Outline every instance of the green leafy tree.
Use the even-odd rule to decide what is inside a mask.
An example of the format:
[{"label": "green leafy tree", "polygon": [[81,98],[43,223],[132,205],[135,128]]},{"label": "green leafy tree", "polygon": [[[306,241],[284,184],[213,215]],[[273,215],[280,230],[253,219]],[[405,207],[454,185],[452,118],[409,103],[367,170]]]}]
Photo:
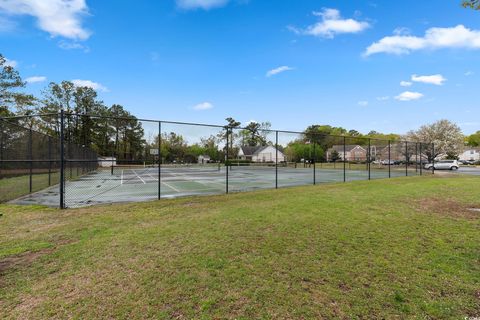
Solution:
[{"label": "green leafy tree", "polygon": [[[229,117],[225,119],[227,122],[224,129],[217,135],[219,143],[225,143],[224,152],[226,153],[228,148],[228,154],[231,155],[238,154],[238,148],[234,148],[234,140],[236,140],[239,136],[238,130],[233,130],[231,129],[236,129],[240,127],[241,123],[233,118]],[[227,147],[226,143],[228,139],[229,144]],[[230,134],[227,140],[227,138],[229,131],[231,133]]]},{"label": "green leafy tree", "polygon": [[[59,84],[52,82],[50,83],[47,88],[42,91],[43,98],[41,101],[42,106],[39,109],[40,113],[49,114],[59,114],[62,109],[67,113],[73,113],[74,100],[73,99],[75,88],[74,84],[69,81],[63,81]],[[49,131],[57,135],[60,131],[60,120],[56,115],[51,117],[43,117],[43,126]],[[65,123],[65,137],[67,141],[73,141],[74,118],[71,116],[66,116]]]},{"label": "green leafy tree", "polygon": [[466,141],[469,146],[476,147],[480,146],[480,131],[477,131],[477,132],[467,137],[467,141]]},{"label": "green leafy tree", "polygon": [[331,154],[331,158],[329,159],[333,162],[336,162],[340,160],[341,160],[341,158],[338,152],[339,151],[333,150]]},{"label": "green leafy tree", "polygon": [[462,2],[462,6],[465,8],[469,8],[477,10],[480,10],[480,0],[465,0]]},{"label": "green leafy tree", "polygon": [[220,152],[219,147],[217,143],[217,139],[215,136],[211,135],[211,136],[205,138],[201,138],[201,145],[204,149],[204,154],[210,156],[211,160],[216,161],[220,161],[223,154],[223,153]]},{"label": "green leafy tree", "polygon": [[180,162],[185,162],[185,157],[187,150],[187,145],[182,135],[177,135],[174,131],[169,133],[162,133],[162,147],[165,146],[165,155],[163,155],[163,149],[162,151],[162,155],[167,163]]},{"label": "green leafy tree", "polygon": [[361,137],[362,135],[359,131],[355,130],[351,129],[353,130],[349,130],[347,135],[353,137]]},{"label": "green leafy tree", "polygon": [[305,136],[304,140],[309,142],[316,143],[322,150],[326,150],[330,148],[334,145],[338,143],[338,137],[347,134],[347,130],[341,127],[333,127],[329,125],[312,125],[308,127],[304,132]]},{"label": "green leafy tree", "polygon": [[246,128],[239,133],[242,138],[242,145],[255,146],[264,145],[268,144],[267,138],[271,124],[268,122],[256,123],[258,122],[251,122],[245,127]]},{"label": "green leafy tree", "polygon": [[287,161],[292,162],[300,162],[302,159],[311,161],[315,160],[316,161],[322,161],[324,158],[324,150],[317,145],[314,146],[313,143],[308,143],[300,139],[289,143],[283,151],[287,157]]},{"label": "green leafy tree", "polygon": [[0,53],[0,116],[10,116],[14,115],[15,111],[23,111],[30,110],[34,105],[35,100],[33,96],[18,92],[25,87],[25,82],[23,82],[18,71],[14,69],[13,65],[8,64],[6,59]]}]

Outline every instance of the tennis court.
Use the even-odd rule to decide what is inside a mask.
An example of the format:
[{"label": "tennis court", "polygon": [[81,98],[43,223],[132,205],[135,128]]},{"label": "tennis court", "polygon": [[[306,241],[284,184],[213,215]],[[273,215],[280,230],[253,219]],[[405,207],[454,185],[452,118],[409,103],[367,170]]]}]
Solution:
[{"label": "tennis court", "polygon": [[[342,166],[336,169],[300,165],[295,167],[287,167],[270,165],[237,167],[233,166],[228,168],[215,164],[210,165],[172,166],[153,167],[135,166],[117,166],[113,168],[101,168],[95,171],[66,182],[65,187],[65,206],[70,207],[79,207],[91,205],[121,202],[135,202],[153,200],[160,198],[171,198],[196,195],[221,194],[227,192],[227,174],[228,176],[228,192],[237,192],[261,189],[268,189],[322,183],[361,180],[369,180],[368,170],[344,170]],[[23,204],[41,204],[51,206],[58,206],[59,200],[59,189],[57,185],[15,200],[14,203]],[[388,169],[370,170],[370,179],[389,178]],[[390,177],[405,176],[405,170],[391,170]],[[418,174],[414,171],[411,175]]]}]

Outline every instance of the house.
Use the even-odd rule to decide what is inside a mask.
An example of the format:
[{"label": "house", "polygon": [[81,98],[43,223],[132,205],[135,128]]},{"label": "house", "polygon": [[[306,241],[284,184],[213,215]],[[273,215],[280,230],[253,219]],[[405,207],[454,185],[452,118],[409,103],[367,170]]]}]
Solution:
[{"label": "house", "polygon": [[[327,150],[327,161],[334,161],[332,156],[335,150],[338,154],[339,158],[338,160],[355,161],[366,161],[367,157],[367,150],[369,148],[365,148],[359,145],[335,145],[331,148]],[[345,150],[345,155],[344,153]]]},{"label": "house", "polygon": [[[405,145],[403,144],[397,144],[393,143],[389,146],[387,145],[378,152],[376,160],[383,161],[387,160],[396,161],[406,161],[406,156]],[[409,153],[410,157],[415,157],[416,153],[409,149]]]},{"label": "house", "polygon": [[[267,146],[243,146],[239,148],[238,159],[245,160],[249,160],[253,162],[277,162],[286,162],[286,157],[282,151],[278,150],[273,146],[269,145]],[[276,158],[278,153],[278,160]]]},{"label": "house", "polygon": [[98,157],[98,166],[103,167],[108,167],[115,166],[117,165],[115,157]]},{"label": "house", "polygon": [[463,151],[459,156],[459,160],[466,161],[480,161],[480,148],[467,148],[463,150]]},{"label": "house", "polygon": [[210,162],[211,161],[211,157],[208,155],[202,155],[198,156],[198,160],[197,158],[199,164],[205,164]]}]

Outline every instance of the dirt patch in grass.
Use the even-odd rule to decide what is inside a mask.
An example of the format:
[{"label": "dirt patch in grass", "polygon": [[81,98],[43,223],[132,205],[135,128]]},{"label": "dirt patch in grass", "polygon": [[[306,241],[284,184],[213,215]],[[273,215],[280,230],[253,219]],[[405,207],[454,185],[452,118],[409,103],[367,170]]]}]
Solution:
[{"label": "dirt patch in grass", "polygon": [[423,198],[415,201],[415,206],[419,211],[424,212],[436,214],[449,217],[458,218],[476,219],[480,219],[480,212],[471,209],[480,207],[473,204],[467,204],[459,202],[456,199],[448,198],[430,197],[428,198]]},{"label": "dirt patch in grass", "polygon": [[[44,255],[53,252],[54,248],[43,249],[38,251],[32,252],[27,252],[13,256],[7,257],[0,260],[0,276],[6,273],[7,270],[14,268],[21,267],[25,267],[31,265],[35,260]],[[0,282],[1,284],[1,277]]]},{"label": "dirt patch in grass", "polygon": [[59,248],[60,246],[68,244],[74,242],[73,240],[67,239],[62,238],[57,241],[53,247],[39,250],[35,251],[30,251],[0,259],[0,276],[6,273],[7,270],[14,268],[22,267],[26,267],[30,266],[33,262],[42,256],[53,252]]}]

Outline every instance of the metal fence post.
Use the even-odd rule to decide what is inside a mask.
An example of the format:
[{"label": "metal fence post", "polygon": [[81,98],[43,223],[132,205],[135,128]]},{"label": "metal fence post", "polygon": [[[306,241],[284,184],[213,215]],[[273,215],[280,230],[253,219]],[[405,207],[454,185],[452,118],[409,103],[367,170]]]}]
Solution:
[{"label": "metal fence post", "polygon": [[4,140],[3,121],[4,120],[0,119],[0,179],[2,178],[3,162],[3,158]]},{"label": "metal fence post", "polygon": [[343,182],[346,182],[346,138],[344,135],[343,140]]},{"label": "metal fence post", "polygon": [[158,200],[162,199],[161,198],[161,165],[162,161],[161,146],[161,129],[162,131],[161,121],[159,121],[158,126]]},{"label": "metal fence post", "polygon": [[229,132],[230,130],[228,126],[226,129],[226,152],[225,157],[226,175],[226,194],[230,193],[229,192]]},{"label": "metal fence post", "polygon": [[417,175],[418,173],[418,143],[415,143],[415,169]]},{"label": "metal fence post", "polygon": [[311,159],[313,162],[313,184],[316,185],[316,145],[314,140],[313,142],[313,157]]},{"label": "metal fence post", "polygon": [[423,167],[422,152],[422,143],[419,144],[420,152],[420,175],[423,175]]},{"label": "metal fence post", "polygon": [[391,178],[391,142],[392,141],[388,140],[388,177]]},{"label": "metal fence post", "polygon": [[409,142],[405,141],[405,160],[406,164],[405,169],[406,176],[408,176],[408,164],[409,160],[408,153],[408,143]]},{"label": "metal fence post", "polygon": [[29,192],[32,193],[33,187],[32,174],[33,176],[33,133],[31,128],[29,131],[28,156],[29,160]]},{"label": "metal fence post", "polygon": [[51,176],[52,158],[52,143],[50,135],[48,138],[48,186],[52,185],[51,184]]},{"label": "metal fence post", "polygon": [[368,172],[368,180],[371,180],[371,140],[372,139],[368,138],[368,166],[367,164]]},{"label": "metal fence post", "polygon": [[64,199],[64,173],[65,167],[64,146],[64,110],[62,109],[60,113],[60,184],[59,189],[60,187],[59,193],[60,191],[60,208],[63,209],[65,208]]},{"label": "metal fence post", "polygon": [[278,189],[278,131],[276,131],[276,136],[275,147],[276,151],[275,166],[275,188]]},{"label": "metal fence post", "polygon": [[435,167],[434,169],[435,161],[435,146],[433,142],[432,144],[432,174],[435,174]]}]

